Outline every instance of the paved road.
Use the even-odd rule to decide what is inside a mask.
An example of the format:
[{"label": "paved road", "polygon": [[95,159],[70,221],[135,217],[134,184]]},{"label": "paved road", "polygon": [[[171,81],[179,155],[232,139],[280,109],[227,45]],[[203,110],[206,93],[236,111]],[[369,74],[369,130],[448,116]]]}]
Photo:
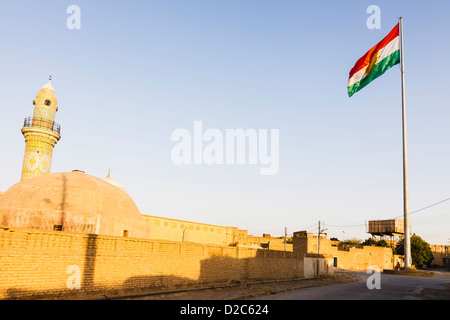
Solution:
[{"label": "paved road", "polygon": [[379,274],[380,278],[380,289],[368,289],[367,282],[370,275],[362,272],[337,271],[335,276],[328,279],[308,279],[297,281],[265,284],[227,288],[183,292],[168,294],[145,295],[125,298],[118,297],[115,299],[144,300],[269,300],[402,300],[439,299],[450,300],[450,272],[435,272],[435,278],[429,278],[383,274]]},{"label": "paved road", "polygon": [[257,297],[256,300],[423,300],[427,299],[440,300],[450,300],[450,274],[443,272],[436,272],[435,277],[431,278],[383,274],[379,274],[380,289],[368,289],[367,282],[370,275],[365,273],[350,272],[360,279],[355,282],[335,284],[325,286],[306,288],[299,290],[288,291],[272,295]]}]

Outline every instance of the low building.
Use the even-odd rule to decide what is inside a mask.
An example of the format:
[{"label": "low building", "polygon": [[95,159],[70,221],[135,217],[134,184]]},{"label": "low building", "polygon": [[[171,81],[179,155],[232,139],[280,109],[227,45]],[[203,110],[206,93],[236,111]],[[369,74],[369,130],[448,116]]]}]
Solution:
[{"label": "low building", "polygon": [[151,229],[149,239],[196,243],[202,244],[229,245],[235,245],[235,244],[243,241],[247,236],[246,230],[240,230],[236,227],[230,227],[207,224],[169,218],[146,215],[142,215],[143,219],[150,225]]},{"label": "low building", "polygon": [[371,266],[378,266],[379,270],[388,269],[393,269],[398,262],[403,265],[402,259],[399,255],[394,255],[391,248],[371,246],[354,245],[350,246],[341,244],[337,241],[328,239],[326,233],[317,234],[304,231],[294,232],[293,239],[293,253],[318,254],[333,258],[334,266],[338,268],[359,271],[366,271]]},{"label": "low building", "polygon": [[449,245],[436,245],[432,244],[434,245],[430,245],[433,256],[433,259],[432,264],[437,267],[448,268],[450,269]]}]

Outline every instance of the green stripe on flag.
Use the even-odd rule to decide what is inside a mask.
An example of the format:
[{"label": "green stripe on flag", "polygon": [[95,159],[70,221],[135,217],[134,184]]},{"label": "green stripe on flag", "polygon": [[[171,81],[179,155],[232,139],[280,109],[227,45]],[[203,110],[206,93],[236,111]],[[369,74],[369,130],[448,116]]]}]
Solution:
[{"label": "green stripe on flag", "polygon": [[397,50],[377,64],[373,66],[373,68],[369,74],[369,75],[364,78],[358,82],[349,87],[348,88],[348,92],[349,98],[355,93],[361,90],[371,82],[377,78],[382,75],[389,69],[393,66],[400,63],[400,52],[401,51]]}]

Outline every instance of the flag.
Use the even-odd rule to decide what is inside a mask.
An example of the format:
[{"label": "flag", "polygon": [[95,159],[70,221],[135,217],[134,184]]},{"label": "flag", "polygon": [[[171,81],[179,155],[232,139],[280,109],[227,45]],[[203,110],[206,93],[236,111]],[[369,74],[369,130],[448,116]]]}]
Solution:
[{"label": "flag", "polygon": [[363,88],[371,82],[386,72],[390,68],[395,65],[400,63],[400,51],[399,24],[397,24],[383,40],[373,47],[363,56],[359,59],[349,73],[349,79],[347,88],[349,97]]}]

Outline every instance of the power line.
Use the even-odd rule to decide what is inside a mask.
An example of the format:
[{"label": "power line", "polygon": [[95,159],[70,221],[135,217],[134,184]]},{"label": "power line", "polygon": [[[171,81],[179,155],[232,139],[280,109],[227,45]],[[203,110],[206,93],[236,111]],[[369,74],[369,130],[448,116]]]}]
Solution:
[{"label": "power line", "polygon": [[313,225],[308,227],[303,229],[303,230],[308,231],[312,229],[316,229],[317,227],[317,225],[315,224]]},{"label": "power line", "polygon": [[[427,206],[411,212],[409,213],[411,214],[415,213],[420,212],[427,209],[445,202],[450,200],[450,198],[446,198],[446,199],[440,201]],[[357,227],[365,226],[365,224],[349,225],[345,226],[341,226],[331,225],[327,224],[327,226],[332,227],[346,228]],[[398,216],[392,218],[394,219],[403,217],[403,215],[402,215]]]},{"label": "power line", "polygon": [[339,226],[327,224],[328,227],[332,227],[347,228],[356,227],[365,226],[365,224],[351,225],[343,226]]},{"label": "power line", "polygon": [[[430,205],[414,211],[410,212],[410,214],[416,213],[424,210],[437,205],[450,200],[450,198],[448,198],[443,200]],[[402,214],[401,216],[393,217],[395,218],[402,217]]]}]

